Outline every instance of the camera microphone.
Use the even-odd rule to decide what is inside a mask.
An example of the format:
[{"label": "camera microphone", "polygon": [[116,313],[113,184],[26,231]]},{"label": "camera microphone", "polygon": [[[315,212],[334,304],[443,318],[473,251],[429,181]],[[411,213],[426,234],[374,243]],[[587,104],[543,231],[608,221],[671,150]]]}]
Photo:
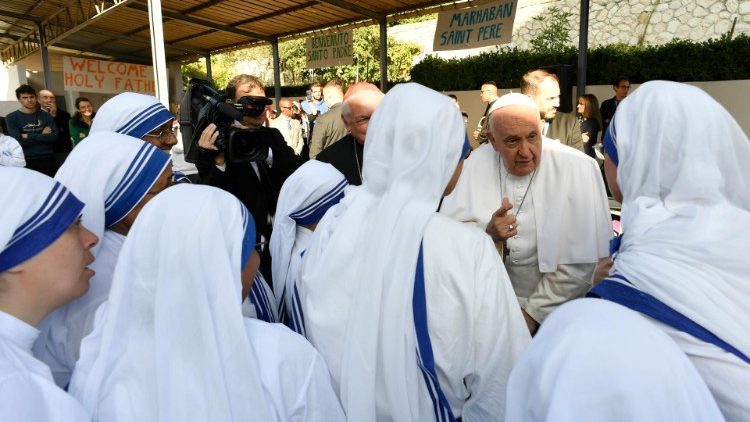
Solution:
[{"label": "camera microphone", "polygon": [[230,118],[236,121],[242,121],[242,113],[235,108],[232,104],[226,103],[219,103],[216,107],[219,112],[225,116]]}]

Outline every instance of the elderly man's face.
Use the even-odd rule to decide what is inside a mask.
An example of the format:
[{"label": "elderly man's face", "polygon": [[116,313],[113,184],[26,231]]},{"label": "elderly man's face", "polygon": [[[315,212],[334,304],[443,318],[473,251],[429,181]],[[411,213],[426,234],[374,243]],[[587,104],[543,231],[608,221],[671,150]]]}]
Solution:
[{"label": "elderly man's face", "polygon": [[510,105],[494,111],[491,115],[490,129],[486,135],[496,151],[500,153],[505,169],[511,174],[517,176],[524,176],[530,174],[536,169],[540,162],[542,145],[541,124],[538,113],[531,107],[519,105]]},{"label": "elderly man's face", "polygon": [[555,79],[548,77],[541,82],[539,86],[539,93],[533,98],[540,110],[540,115],[541,119],[548,120],[552,119],[556,116],[557,109],[560,105],[560,90],[558,82]]},{"label": "elderly man's face", "polygon": [[381,101],[383,96],[380,92],[366,91],[362,91],[353,95],[346,100],[350,110],[350,114],[347,118],[343,118],[344,124],[346,128],[351,134],[354,139],[360,143],[364,143],[365,140],[370,118]]},{"label": "elderly man's face", "polygon": [[46,109],[51,108],[55,103],[55,96],[51,91],[47,90],[40,90],[39,93],[39,102],[42,107]]}]

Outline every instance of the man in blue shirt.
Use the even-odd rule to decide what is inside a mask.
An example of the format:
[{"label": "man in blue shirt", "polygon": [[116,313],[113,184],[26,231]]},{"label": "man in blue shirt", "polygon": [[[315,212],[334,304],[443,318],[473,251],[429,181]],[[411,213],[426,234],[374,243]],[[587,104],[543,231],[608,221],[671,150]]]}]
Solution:
[{"label": "man in blue shirt", "polygon": [[55,174],[57,167],[54,157],[54,145],[58,135],[56,126],[51,115],[37,107],[36,92],[32,86],[22,85],[15,90],[17,98],[21,106],[18,110],[6,115],[6,122],[8,129],[8,134],[19,142],[26,158],[26,168],[38,171],[51,177]]},{"label": "man in blue shirt", "polygon": [[323,99],[323,93],[322,84],[319,82],[315,82],[310,85],[310,97],[301,102],[302,109],[308,114],[308,118],[311,123],[319,116],[327,112],[328,108]]}]

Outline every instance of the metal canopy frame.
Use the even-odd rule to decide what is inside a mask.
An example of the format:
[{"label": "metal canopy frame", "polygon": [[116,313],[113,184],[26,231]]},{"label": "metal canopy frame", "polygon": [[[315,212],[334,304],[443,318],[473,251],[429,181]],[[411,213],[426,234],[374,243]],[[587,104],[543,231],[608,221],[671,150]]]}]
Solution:
[{"label": "metal canopy frame", "polygon": [[[278,44],[280,40],[299,38],[319,31],[340,30],[372,22],[378,24],[380,29],[381,75],[381,89],[387,89],[387,19],[425,14],[462,5],[482,4],[490,0],[419,0],[411,1],[367,0],[355,2],[351,0],[263,0],[256,2],[272,11],[230,22],[208,19],[194,15],[218,9],[223,12],[231,11],[231,0],[207,0],[178,11],[161,8],[162,20],[160,27],[165,23],[184,25],[183,34],[164,42],[164,49],[169,52],[172,60],[183,61],[205,57],[210,76],[210,54],[247,46],[270,43],[273,51],[275,84],[279,83],[278,61]],[[149,14],[148,0],[71,0],[62,4],[54,3],[59,0],[14,0],[23,5],[14,10],[4,10],[7,6],[0,6],[0,22],[4,22],[9,26],[0,33],[0,60],[6,65],[41,50],[46,85],[50,85],[47,46],[56,45],[81,51],[85,56],[85,50],[138,63],[153,62],[151,57],[143,55],[144,48],[129,52],[120,50],[109,44],[124,40],[144,45],[149,45],[151,37],[137,34],[150,29],[151,24],[143,24],[120,31],[98,27],[90,31],[86,28],[99,20],[126,11]],[[333,6],[330,14],[336,18],[316,24],[294,27],[288,31],[268,33],[264,31],[240,28],[279,19],[293,21],[292,14],[309,10],[311,14],[320,13],[319,8],[326,5]],[[579,50],[578,85],[585,87],[588,11],[589,0],[581,0],[581,33]],[[236,40],[225,44],[215,44],[202,48],[188,44],[200,38],[209,38],[217,34],[229,34],[230,38],[245,37],[243,41]],[[80,32],[95,35],[98,39],[92,43],[81,42],[71,43],[70,37]],[[180,2],[164,0],[167,6],[179,6]],[[47,10],[39,16],[31,14],[37,8]],[[34,26],[30,30],[20,22],[31,22]],[[273,6],[278,3],[285,4],[280,10]],[[10,23],[2,17],[16,19]],[[20,34],[14,28],[25,30]],[[196,27],[203,28],[191,33]]]}]

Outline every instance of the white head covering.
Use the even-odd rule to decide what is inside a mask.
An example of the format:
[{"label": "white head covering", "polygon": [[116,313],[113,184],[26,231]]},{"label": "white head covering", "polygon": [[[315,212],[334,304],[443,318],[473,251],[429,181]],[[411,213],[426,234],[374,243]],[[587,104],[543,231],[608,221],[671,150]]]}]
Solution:
[{"label": "white head covering", "polygon": [[538,104],[530,97],[527,95],[519,93],[510,93],[504,95],[500,97],[495,101],[493,103],[488,112],[488,116],[489,115],[496,110],[505,107],[513,105],[520,105],[530,107],[538,112],[539,110]]},{"label": "white head covering", "polygon": [[91,125],[90,134],[102,131],[111,131],[131,136],[139,139],[175,117],[173,116],[156,97],[132,92],[125,92],[115,96],[103,104],[97,112],[96,117]]},{"label": "white head covering", "polygon": [[[170,156],[152,145],[133,137],[105,131],[90,134],[90,135],[75,147],[54,177],[66,186],[87,204],[82,217],[83,224],[101,239],[105,229],[116,223],[126,216],[143,198],[160,176],[170,161]],[[101,244],[91,249],[95,256]]]},{"label": "white head covering", "polygon": [[169,155],[155,147],[139,139],[110,132],[99,132],[90,135],[75,147],[56,174],[55,179],[66,185],[87,204],[81,217],[83,225],[93,232],[100,240],[91,250],[96,259],[90,267],[95,271],[86,294],[57,309],[45,318],[40,326],[41,333],[34,346],[34,354],[50,366],[56,381],[61,387],[67,384],[78,357],[81,340],[92,331],[96,309],[107,299],[118,254],[122,243],[122,236],[111,233],[105,234],[105,229],[119,221],[138,205],[160,176],[169,162]]},{"label": "white head covering", "polygon": [[259,371],[241,314],[241,272],[248,243],[251,251],[255,238],[254,226],[244,206],[230,194],[212,187],[179,185],[167,190],[146,205],[130,232],[121,253],[108,303],[98,313],[94,332],[84,340],[70,391],[97,420],[180,421],[192,420],[241,421],[276,421],[260,379]]},{"label": "white head covering", "polygon": [[450,98],[417,84],[396,85],[385,97],[371,119],[364,150],[363,185],[351,189],[339,204],[330,209],[318,226],[303,259],[299,289],[308,336],[326,359],[348,418],[357,421],[374,421],[378,411],[385,411],[395,420],[428,420],[436,417],[416,359],[416,340],[412,304],[417,258],[425,227],[435,213],[443,193],[461,157],[465,134],[462,117]]},{"label": "white head covering", "polygon": [[349,186],[344,176],[330,164],[312,160],[305,163],[287,178],[282,187],[279,195],[270,243],[270,251],[272,258],[272,268],[274,284],[274,291],[277,301],[277,307],[281,308],[281,301],[286,299],[286,309],[291,309],[291,288],[296,279],[297,268],[290,267],[293,261],[292,254],[296,239],[297,225],[301,226],[319,222],[329,208],[338,203],[344,195],[345,189]]},{"label": "white head covering", "polygon": [[639,289],[651,295],[710,331],[745,355],[750,357],[750,336],[746,327],[750,317],[750,284],[747,277],[750,272],[750,225],[750,141],[730,114],[706,93],[696,87],[672,82],[656,81],[646,83],[621,103],[609,128],[614,135],[619,161],[617,179],[623,198],[622,216],[623,236],[612,270],[624,276]]},{"label": "white head covering", "polygon": [[28,169],[5,167],[0,166],[0,178],[4,187],[0,190],[0,252],[0,273],[26,261],[34,256],[58,239],[79,216],[85,205],[64,186],[45,175]]},{"label": "white head covering", "polygon": [[724,419],[708,388],[691,362],[670,337],[638,314],[619,305],[601,299],[580,299],[563,305],[549,316],[513,369],[508,383],[506,422],[558,421],[594,422],[606,420],[621,421],[720,421]]}]

